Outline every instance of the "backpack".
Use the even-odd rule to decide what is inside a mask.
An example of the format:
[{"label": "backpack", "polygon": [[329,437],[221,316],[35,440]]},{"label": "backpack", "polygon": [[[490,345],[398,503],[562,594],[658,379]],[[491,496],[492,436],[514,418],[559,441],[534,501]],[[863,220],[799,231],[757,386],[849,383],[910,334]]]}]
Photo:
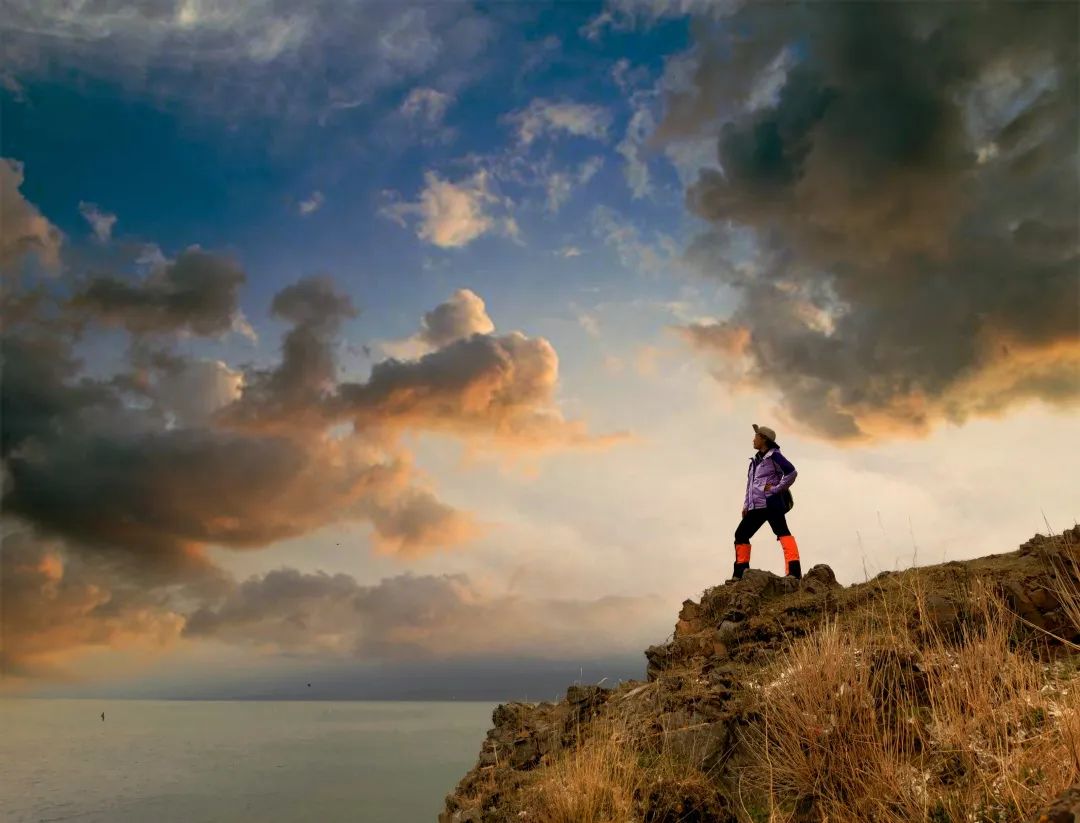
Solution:
[{"label": "backpack", "polygon": [[[794,498],[789,488],[782,491],[780,494],[781,499],[784,505],[784,512],[786,513],[791,511],[794,506]],[[779,471],[779,466],[773,461],[777,468]]]}]

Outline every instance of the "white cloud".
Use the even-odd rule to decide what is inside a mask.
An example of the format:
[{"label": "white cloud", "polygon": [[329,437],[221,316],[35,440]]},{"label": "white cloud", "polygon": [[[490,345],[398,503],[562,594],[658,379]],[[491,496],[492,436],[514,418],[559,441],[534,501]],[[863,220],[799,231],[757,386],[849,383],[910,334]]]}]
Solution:
[{"label": "white cloud", "polygon": [[244,314],[242,310],[237,310],[232,319],[230,330],[234,333],[246,338],[253,343],[258,343],[258,337],[257,333]]},{"label": "white cloud", "polygon": [[25,199],[19,190],[24,180],[23,164],[17,160],[0,158],[0,256],[0,268],[17,263],[24,255],[35,253],[43,265],[53,267],[59,265],[59,255],[62,236],[58,229],[31,203]]},{"label": "white cloud", "polygon": [[412,122],[431,128],[438,127],[442,122],[447,110],[453,102],[453,97],[449,94],[427,87],[419,87],[412,89],[399,108],[400,113]]},{"label": "white cloud", "polygon": [[443,87],[468,83],[477,57],[489,45],[496,27],[489,17],[459,4],[337,3],[280,3],[275,0],[140,0],[97,2],[42,3],[38,0],[8,0],[0,30],[8,51],[7,73],[26,81],[45,75],[55,67],[121,84],[125,91],[144,95],[155,102],[180,102],[205,115],[234,119],[247,114],[273,114],[277,120],[323,119],[334,111],[366,104],[385,92],[416,84],[424,77],[439,76]]},{"label": "white cloud", "polygon": [[605,141],[611,120],[610,112],[600,106],[568,102],[558,102],[536,98],[525,108],[506,115],[503,120],[515,128],[519,143],[525,146],[530,145],[537,139],[545,135],[555,136],[559,133]]},{"label": "white cloud", "polygon": [[580,35],[592,41],[600,40],[607,28],[617,31],[625,31],[637,28],[649,28],[662,20],[693,15],[709,16],[715,19],[730,15],[743,4],[743,0],[608,0],[604,10],[592,18],[578,30]]},{"label": "white cloud", "polygon": [[718,167],[718,137],[710,135],[702,138],[672,141],[664,145],[664,154],[675,168],[681,183],[685,187],[696,181],[702,169]]},{"label": "white cloud", "polygon": [[405,226],[409,217],[416,217],[416,233],[422,240],[443,248],[460,248],[486,233],[493,232],[516,238],[519,232],[516,222],[508,214],[496,215],[495,210],[507,210],[511,204],[492,190],[491,174],[481,169],[471,177],[455,183],[442,178],[434,171],[425,172],[425,186],[417,202],[394,202],[380,210],[380,215],[388,217]]},{"label": "white cloud", "polygon": [[611,73],[612,79],[621,91],[626,93],[648,81],[650,74],[649,69],[644,66],[634,66],[628,58],[621,58],[612,66]]},{"label": "white cloud", "polygon": [[98,205],[90,202],[80,201],[79,206],[80,213],[90,225],[97,240],[102,243],[107,243],[111,238],[112,229],[117,220],[117,216],[101,210]]},{"label": "white cloud", "polygon": [[325,201],[324,194],[317,190],[312,192],[310,196],[306,199],[301,201],[298,205],[298,210],[301,216],[305,216],[309,215],[320,209]]},{"label": "white cloud", "polygon": [[579,34],[583,37],[591,41],[598,41],[603,34],[605,29],[614,25],[615,19],[612,13],[605,9],[579,28]]},{"label": "white cloud", "polygon": [[629,122],[625,136],[615,149],[625,160],[624,174],[635,200],[651,194],[650,172],[647,164],[645,143],[656,127],[656,122],[651,110],[647,105],[639,105],[635,110]]},{"label": "white cloud", "polygon": [[583,330],[590,336],[594,338],[599,338],[601,334],[599,320],[597,316],[572,305],[571,308],[575,313],[577,321]]},{"label": "white cloud", "polygon": [[496,328],[487,312],[484,300],[470,289],[460,288],[449,299],[423,315],[420,331],[404,340],[383,342],[380,347],[389,355],[399,359],[415,359],[427,353],[476,334],[491,334]]},{"label": "white cloud", "polygon": [[540,41],[529,45],[526,50],[526,54],[521,67],[521,75],[527,75],[554,62],[562,47],[562,42],[557,35],[549,35]]},{"label": "white cloud", "polygon": [[580,248],[572,245],[566,245],[555,251],[556,255],[563,258],[569,258],[581,256],[583,252]]},{"label": "white cloud", "polygon": [[629,269],[653,273],[666,270],[679,263],[680,252],[675,240],[670,236],[660,232],[656,232],[656,243],[651,243],[643,238],[639,229],[618,213],[606,206],[598,206],[593,210],[592,217],[593,234],[614,249],[624,267]]},{"label": "white cloud", "polygon": [[555,214],[570,197],[575,187],[587,184],[602,167],[604,160],[599,156],[594,156],[583,162],[576,171],[567,171],[553,172],[548,175],[545,182],[545,188],[547,196],[547,210]]}]

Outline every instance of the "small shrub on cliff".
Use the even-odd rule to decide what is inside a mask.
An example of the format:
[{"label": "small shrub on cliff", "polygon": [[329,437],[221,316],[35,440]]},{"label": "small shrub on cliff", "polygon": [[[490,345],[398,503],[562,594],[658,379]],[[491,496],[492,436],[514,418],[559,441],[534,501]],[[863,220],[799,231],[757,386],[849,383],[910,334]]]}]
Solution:
[{"label": "small shrub on cliff", "polygon": [[635,819],[634,806],[642,776],[635,751],[628,743],[625,729],[609,724],[598,723],[572,747],[559,752],[558,756],[538,769],[529,793],[527,818],[545,823],[619,823]]},{"label": "small shrub on cliff", "polygon": [[553,823],[627,823],[632,820],[647,823],[714,823],[731,819],[726,800],[713,778],[700,769],[700,760],[693,744],[681,739],[673,745],[665,734],[656,732],[644,718],[621,714],[594,723],[574,746],[563,750],[553,759],[538,769],[529,792],[524,819]]}]

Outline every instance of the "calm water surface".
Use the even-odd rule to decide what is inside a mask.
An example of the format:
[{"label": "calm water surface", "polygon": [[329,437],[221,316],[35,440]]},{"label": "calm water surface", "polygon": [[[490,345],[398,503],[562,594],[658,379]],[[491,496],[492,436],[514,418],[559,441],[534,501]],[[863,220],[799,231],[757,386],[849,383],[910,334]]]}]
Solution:
[{"label": "calm water surface", "polygon": [[15,823],[76,820],[80,823],[160,823],[210,821],[356,821],[363,823],[434,821],[446,795],[475,761],[495,704],[467,702],[313,702],[291,701],[242,702],[119,700],[0,700],[0,821]]}]

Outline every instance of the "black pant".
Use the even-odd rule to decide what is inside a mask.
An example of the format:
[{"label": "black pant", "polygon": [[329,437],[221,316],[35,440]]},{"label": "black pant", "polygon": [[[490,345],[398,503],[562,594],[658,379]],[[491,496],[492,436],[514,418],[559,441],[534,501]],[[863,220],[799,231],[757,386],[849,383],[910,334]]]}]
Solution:
[{"label": "black pant", "polygon": [[785,513],[782,507],[782,501],[776,495],[766,498],[766,508],[753,509],[748,511],[741,521],[735,532],[734,540],[736,544],[744,544],[749,543],[752,537],[767,520],[777,538],[791,535],[787,525]]}]

